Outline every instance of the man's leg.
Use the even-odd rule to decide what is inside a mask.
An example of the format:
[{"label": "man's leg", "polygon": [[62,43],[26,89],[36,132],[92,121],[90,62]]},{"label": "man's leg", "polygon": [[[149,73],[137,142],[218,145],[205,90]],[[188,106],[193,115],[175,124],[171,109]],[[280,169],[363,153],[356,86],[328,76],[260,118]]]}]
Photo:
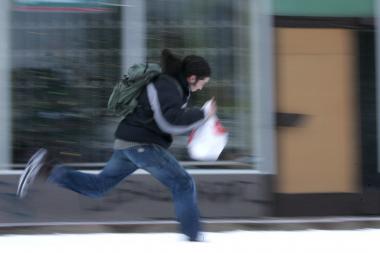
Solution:
[{"label": "man's leg", "polygon": [[198,234],[200,229],[199,212],[197,204],[195,184],[192,178],[169,152],[159,146],[153,145],[145,145],[129,149],[124,151],[131,161],[138,166],[147,171],[172,191],[177,218],[181,224],[182,232],[189,237],[189,239],[194,241],[199,239]]},{"label": "man's leg", "polygon": [[54,167],[47,181],[55,183],[63,187],[90,197],[100,197],[115,186],[126,177],[134,172],[137,168],[123,153],[121,150],[116,150],[107,164],[99,174],[84,173],[69,167],[61,165]]}]

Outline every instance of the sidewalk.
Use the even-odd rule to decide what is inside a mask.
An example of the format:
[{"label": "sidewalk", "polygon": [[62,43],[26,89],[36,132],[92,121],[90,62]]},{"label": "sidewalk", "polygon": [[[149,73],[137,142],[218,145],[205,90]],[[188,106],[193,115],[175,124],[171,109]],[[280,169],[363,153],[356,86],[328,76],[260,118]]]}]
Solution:
[{"label": "sidewalk", "polygon": [[[272,218],[250,219],[202,219],[203,231],[213,232],[243,230],[249,231],[262,230],[280,231],[285,230],[308,230],[312,229],[323,230],[351,230],[367,228],[380,228],[380,217],[361,217],[321,217],[299,218]],[[0,234],[40,234],[63,233],[139,233],[166,232],[174,232],[178,231],[178,222],[170,220],[144,220],[146,221],[94,222],[73,222],[19,223],[0,223]]]}]

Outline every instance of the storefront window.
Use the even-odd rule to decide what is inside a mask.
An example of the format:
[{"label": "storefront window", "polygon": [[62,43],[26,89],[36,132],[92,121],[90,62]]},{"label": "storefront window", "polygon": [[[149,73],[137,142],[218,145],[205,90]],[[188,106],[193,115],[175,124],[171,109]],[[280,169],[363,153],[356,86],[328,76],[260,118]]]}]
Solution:
[{"label": "storefront window", "polygon": [[[250,71],[249,60],[249,38],[250,30],[248,18],[249,5],[248,1],[218,0],[197,1],[175,0],[153,0],[147,2],[147,37],[148,57],[152,60],[158,59],[162,48],[169,48],[179,55],[196,54],[201,55],[208,59],[212,67],[212,76],[210,84],[203,90],[193,95],[194,103],[200,106],[214,95],[218,105],[218,115],[229,132],[229,142],[219,160],[251,160],[252,155],[251,118],[250,84],[249,75]],[[189,159],[184,148],[187,141],[187,136],[178,136],[172,148],[181,160]]]},{"label": "storefront window", "polygon": [[[123,8],[129,8],[128,1],[19,1],[14,0],[11,15],[12,105],[13,153],[13,163],[25,163],[32,152],[42,145],[57,154],[62,162],[91,163],[101,163],[108,160],[112,151],[113,134],[119,119],[109,114],[106,110],[107,101],[113,86],[126,70],[122,68],[123,57],[129,56],[123,48],[123,33],[129,31],[126,36],[134,36],[127,28],[129,23],[123,21]],[[222,161],[252,161],[252,111],[250,69],[250,27],[248,19],[249,13],[249,1],[235,0],[146,0],[143,6],[145,18],[145,45],[141,45],[146,53],[147,61],[158,63],[161,49],[168,48],[178,55],[197,54],[209,60],[213,72],[210,84],[203,90],[193,96],[193,104],[200,106],[214,95],[218,104],[218,115],[229,132],[229,143],[219,159]],[[190,161],[186,151],[187,136],[178,136],[170,149],[180,161]]]},{"label": "storefront window", "polygon": [[119,8],[97,3],[97,1],[73,1],[13,1],[11,20],[11,41],[12,81],[13,125],[13,163],[20,163],[25,162],[30,154],[39,147],[46,147],[64,162],[101,162],[108,159],[112,145],[112,132],[105,128],[109,122],[106,111],[107,97],[116,81],[120,76],[120,13]]}]

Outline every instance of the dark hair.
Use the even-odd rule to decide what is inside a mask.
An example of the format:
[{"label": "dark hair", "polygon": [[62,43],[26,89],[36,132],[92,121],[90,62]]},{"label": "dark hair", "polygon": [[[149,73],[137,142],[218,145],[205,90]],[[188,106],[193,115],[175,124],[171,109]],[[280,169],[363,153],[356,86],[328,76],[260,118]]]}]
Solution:
[{"label": "dark hair", "polygon": [[173,54],[170,50],[164,49],[161,54],[161,64],[162,72],[169,75],[173,76],[177,76],[182,72],[186,78],[192,75],[196,75],[198,79],[202,79],[211,75],[211,69],[208,63],[204,58],[199,56],[193,55],[186,56],[183,60],[178,56]]},{"label": "dark hair", "polygon": [[189,55],[184,58],[182,62],[182,70],[186,78],[192,75],[196,75],[198,79],[202,79],[211,75],[211,69],[207,61],[202,57],[194,55]]},{"label": "dark hair", "polygon": [[181,71],[182,60],[181,59],[179,56],[173,54],[170,50],[166,49],[164,49],[161,53],[161,64],[162,72],[165,74],[172,76],[177,76]]}]

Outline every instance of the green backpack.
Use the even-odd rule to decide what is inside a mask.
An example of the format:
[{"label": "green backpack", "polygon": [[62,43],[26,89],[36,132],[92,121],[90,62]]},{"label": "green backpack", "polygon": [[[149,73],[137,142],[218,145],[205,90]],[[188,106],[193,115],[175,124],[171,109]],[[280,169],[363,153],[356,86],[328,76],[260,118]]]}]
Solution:
[{"label": "green backpack", "polygon": [[126,76],[120,80],[118,82],[115,86],[111,95],[108,101],[108,110],[114,114],[118,116],[126,116],[134,111],[138,104],[137,99],[142,92],[145,86],[149,84],[154,77],[158,76],[161,72],[160,65],[152,63],[148,63],[144,64],[135,64],[129,68]]}]

